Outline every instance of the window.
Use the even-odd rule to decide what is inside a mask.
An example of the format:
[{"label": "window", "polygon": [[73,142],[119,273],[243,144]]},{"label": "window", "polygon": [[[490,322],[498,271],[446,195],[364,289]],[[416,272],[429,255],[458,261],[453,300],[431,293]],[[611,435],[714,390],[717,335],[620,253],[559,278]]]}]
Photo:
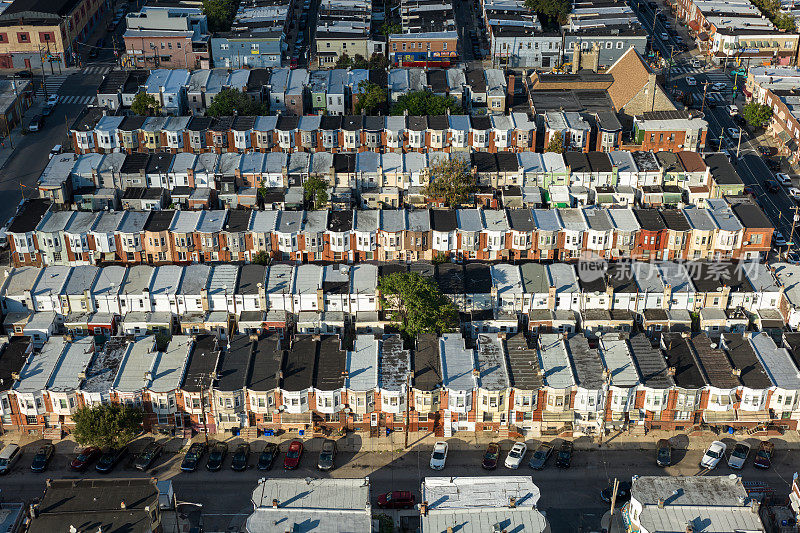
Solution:
[{"label": "window", "polygon": [[18,42],[21,43],[29,43],[30,41],[29,34],[26,32],[18,32],[17,34]]}]

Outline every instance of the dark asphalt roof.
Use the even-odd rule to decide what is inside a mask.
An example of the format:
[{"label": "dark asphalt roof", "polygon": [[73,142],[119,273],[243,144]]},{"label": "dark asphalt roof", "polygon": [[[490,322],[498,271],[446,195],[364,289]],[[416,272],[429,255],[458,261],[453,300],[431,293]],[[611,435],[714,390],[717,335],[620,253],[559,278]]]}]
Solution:
[{"label": "dark asphalt roof", "polygon": [[581,333],[572,335],[568,340],[567,345],[571,357],[571,361],[575,371],[576,383],[580,387],[591,390],[597,390],[601,389],[604,382],[603,377],[604,366],[599,354],[596,349],[589,346],[587,338]]},{"label": "dark asphalt roof", "polygon": [[342,129],[346,131],[357,131],[363,128],[363,119],[362,115],[348,115],[343,117],[342,122]]},{"label": "dark asphalt roof", "polygon": [[229,211],[226,223],[225,224],[224,229],[230,233],[234,233],[246,231],[249,229],[249,222],[253,212],[250,210],[238,210],[234,209]]},{"label": "dark asphalt roof", "polygon": [[314,369],[316,358],[317,344],[312,335],[296,335],[286,355],[283,366],[283,378],[282,389],[295,392],[304,390],[309,388],[313,385]]},{"label": "dark asphalt roof", "polygon": [[661,215],[668,229],[678,231],[690,231],[691,229],[687,219],[682,210],[678,209],[661,209]]},{"label": "dark asphalt roof", "polygon": [[217,374],[218,378],[215,388],[222,391],[234,391],[242,389],[246,386],[247,376],[253,354],[253,344],[248,334],[232,335],[230,342],[230,346],[225,350],[221,356]]},{"label": "dark asphalt roof", "polygon": [[328,391],[336,390],[342,388],[345,383],[345,378],[344,373],[346,366],[346,351],[339,348],[340,344],[339,337],[335,335],[323,335],[318,345],[318,355],[315,366],[315,373],[313,383],[314,387],[319,390]]},{"label": "dark asphalt roof", "polygon": [[28,351],[31,346],[30,339],[24,336],[13,336],[8,343],[0,356],[0,391],[7,391],[13,386],[15,381],[12,376],[19,373],[22,369],[27,359]]},{"label": "dark asphalt roof", "polygon": [[266,266],[254,264],[246,264],[241,267],[237,289],[237,294],[259,294],[258,283],[262,284],[262,292],[266,278]]},{"label": "dark asphalt roof", "polygon": [[452,210],[438,209],[433,209],[431,212],[431,227],[433,231],[448,232],[454,231],[458,228],[456,211]]},{"label": "dark asphalt roof", "polygon": [[677,386],[688,389],[698,389],[708,385],[698,365],[688,342],[680,333],[674,332],[667,332],[662,334],[662,341],[665,348],[665,352],[668,368],[674,369],[674,379]]},{"label": "dark asphalt roof", "polygon": [[646,387],[656,389],[668,389],[675,385],[673,377],[669,375],[668,369],[665,358],[659,349],[653,348],[649,339],[641,332],[630,337],[628,341],[631,349],[631,354],[643,383]]},{"label": "dark asphalt roof", "polygon": [[530,209],[508,209],[507,212],[509,222],[511,229],[521,232],[533,231],[536,227],[532,217],[532,213]]},{"label": "dark asphalt roof", "polygon": [[491,268],[489,265],[480,263],[471,263],[466,265],[464,276],[465,294],[487,294],[491,292],[492,286]]},{"label": "dark asphalt roof", "polygon": [[750,292],[754,290],[746,276],[744,270],[739,268],[739,263],[717,261],[713,262],[693,261],[686,264],[686,269],[693,283],[699,292],[713,292],[724,286],[730,287],[732,293],[739,291]]},{"label": "dark asphalt roof", "polygon": [[732,206],[733,211],[744,227],[757,229],[768,228],[774,228],[773,224],[765,215],[761,208],[755,204],[745,203],[739,203]]},{"label": "dark asphalt roof", "polygon": [[181,389],[191,393],[201,392],[201,388],[209,385],[208,376],[215,371],[219,357],[219,349],[215,335],[199,335],[194,344]]},{"label": "dark asphalt roof", "polygon": [[34,198],[26,201],[20,211],[14,218],[7,231],[10,233],[25,233],[34,231],[46,213],[50,206],[50,201],[42,198]]},{"label": "dark asphalt roof", "polygon": [[691,345],[694,350],[700,365],[708,381],[711,386],[723,389],[729,389],[738,387],[741,383],[737,376],[734,375],[732,366],[724,351],[712,345],[711,341],[705,333],[697,333],[691,339]]},{"label": "dark asphalt roof", "polygon": [[261,337],[256,341],[254,349],[254,354],[247,382],[247,388],[254,391],[269,391],[277,388],[281,385],[279,377],[283,361],[284,354],[281,348],[281,341],[280,336],[276,333],[271,333]]},{"label": "dark asphalt roof", "polygon": [[431,391],[440,387],[442,383],[442,375],[441,362],[439,352],[439,340],[437,336],[432,334],[425,334],[418,336],[416,342],[416,346],[412,353],[412,361],[414,377],[413,386],[417,389],[423,391]]},{"label": "dark asphalt roof", "polygon": [[151,154],[135,152],[125,156],[123,163],[120,168],[120,173],[123,174],[135,173],[136,174],[140,173],[146,169],[150,155]]},{"label": "dark asphalt roof", "polygon": [[666,229],[666,226],[662,217],[657,209],[634,209],[634,213],[642,229],[652,231],[660,231]]},{"label": "dark asphalt roof", "polygon": [[464,266],[451,263],[443,263],[435,265],[435,280],[443,294],[464,294],[465,289],[464,270]]},{"label": "dark asphalt roof", "polygon": [[168,230],[175,215],[175,211],[169,210],[161,210],[157,211],[152,211],[145,225],[144,230],[149,231],[158,232]]},{"label": "dark asphalt roof", "polygon": [[348,210],[346,211],[329,211],[328,217],[327,228],[329,231],[336,232],[346,232],[353,229],[353,210]]},{"label": "dark asphalt roof", "polygon": [[722,153],[715,153],[705,157],[705,161],[709,168],[713,178],[718,184],[731,185],[736,185],[743,184],[743,182],[734,168],[729,161],[726,155]]},{"label": "dark asphalt roof", "polygon": [[734,333],[723,333],[722,337],[726,352],[733,368],[740,372],[740,378],[744,386],[753,389],[767,389],[771,387],[772,383],[768,375],[758,359],[752,347],[747,339],[740,334]]}]

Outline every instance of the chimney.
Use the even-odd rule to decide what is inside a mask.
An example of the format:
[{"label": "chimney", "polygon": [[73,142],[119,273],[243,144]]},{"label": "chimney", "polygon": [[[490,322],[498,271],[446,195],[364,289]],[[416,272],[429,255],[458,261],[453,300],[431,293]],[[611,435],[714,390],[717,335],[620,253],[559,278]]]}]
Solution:
[{"label": "chimney", "polygon": [[688,533],[692,533],[694,532],[694,528],[692,524],[687,522],[685,532]]},{"label": "chimney", "polygon": [[273,499],[272,504],[273,509],[277,509],[278,507],[278,499]]},{"label": "chimney", "polygon": [[516,497],[511,496],[509,503],[509,507],[513,509],[514,508],[516,508]]},{"label": "chimney", "polygon": [[509,107],[513,104],[513,100],[515,92],[515,76],[512,72],[508,77],[507,96],[509,101],[506,103]]},{"label": "chimney", "polygon": [[120,509],[124,510],[128,508],[127,507],[126,504],[124,500],[121,500],[120,505]]},{"label": "chimney", "polygon": [[422,516],[427,516],[428,512],[428,503],[427,501],[423,501],[420,505],[420,512]]}]

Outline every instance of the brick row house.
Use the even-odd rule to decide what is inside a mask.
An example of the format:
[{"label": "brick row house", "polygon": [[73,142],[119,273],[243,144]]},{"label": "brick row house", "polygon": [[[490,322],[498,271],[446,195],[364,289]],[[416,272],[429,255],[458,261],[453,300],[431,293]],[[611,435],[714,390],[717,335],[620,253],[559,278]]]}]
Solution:
[{"label": "brick row house", "polygon": [[6,231],[13,266],[33,265],[148,264],[249,261],[262,252],[275,259],[305,261],[330,261],[353,263],[372,260],[408,262],[438,258],[492,261],[523,259],[570,261],[589,256],[611,259],[629,258],[641,260],[714,260],[762,259],[771,248],[774,228],[756,204],[709,200],[707,209],[604,208],[597,207],[546,209],[425,209],[334,211],[257,211],[243,210],[84,212],[47,210],[45,202],[29,201]]},{"label": "brick row house", "polygon": [[316,435],[343,429],[375,433],[393,430],[430,431],[441,437],[485,431],[515,432],[528,437],[568,434],[595,435],[613,428],[641,431],[653,429],[689,430],[702,424],[757,429],[769,424],[795,430],[800,417],[797,342],[792,333],[776,339],[764,332],[725,333],[718,345],[703,333],[664,333],[656,346],[641,333],[630,336],[607,332],[592,344],[580,333],[562,334],[482,333],[471,339],[452,333],[440,337],[423,335],[407,346],[398,335],[358,334],[349,343],[337,335],[298,334],[282,338],[276,334],[238,334],[224,341],[210,335],[176,336],[160,347],[152,335],[133,340],[113,337],[109,345],[95,348],[91,337],[71,339],[54,336],[38,351],[29,354],[7,346],[0,356],[13,370],[3,406],[3,426],[36,431],[56,427],[70,431],[75,408],[105,400],[143,407],[146,428],[192,433],[261,432],[270,430],[311,431]]}]

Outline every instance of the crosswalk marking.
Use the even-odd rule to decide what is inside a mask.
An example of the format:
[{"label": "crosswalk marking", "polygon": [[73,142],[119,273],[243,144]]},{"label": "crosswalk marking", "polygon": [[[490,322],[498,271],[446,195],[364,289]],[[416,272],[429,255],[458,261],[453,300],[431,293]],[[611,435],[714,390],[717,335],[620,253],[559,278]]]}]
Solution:
[{"label": "crosswalk marking", "polygon": [[700,72],[700,70],[690,66],[674,66],[669,70],[673,74],[695,74]]},{"label": "crosswalk marking", "polygon": [[[45,77],[45,86],[47,90],[46,93],[49,95],[57,93],[60,88],[64,82],[71,74],[60,74],[58,75],[53,75]],[[40,98],[44,98],[45,94],[44,88],[40,87],[36,93],[36,97]]]},{"label": "crosswalk marking", "polygon": [[95,96],[91,95],[68,95],[64,96],[59,96],[59,103],[68,104],[78,104],[87,105],[95,100]]},{"label": "crosswalk marking", "polygon": [[104,75],[114,67],[108,66],[90,66],[84,68],[82,72],[85,75],[97,74]]}]

